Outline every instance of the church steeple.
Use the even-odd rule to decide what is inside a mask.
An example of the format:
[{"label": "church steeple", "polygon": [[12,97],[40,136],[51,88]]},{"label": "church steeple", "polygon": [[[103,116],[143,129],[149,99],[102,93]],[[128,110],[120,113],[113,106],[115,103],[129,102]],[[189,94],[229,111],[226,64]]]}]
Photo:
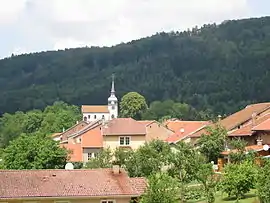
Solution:
[{"label": "church steeple", "polygon": [[117,118],[118,116],[118,100],[116,96],[115,95],[115,87],[114,74],[112,74],[112,78],[111,91],[110,97],[108,99],[108,108],[110,116],[110,119]]},{"label": "church steeple", "polygon": [[114,82],[114,74],[112,74],[112,78],[111,91],[111,96],[115,95],[115,91]]}]

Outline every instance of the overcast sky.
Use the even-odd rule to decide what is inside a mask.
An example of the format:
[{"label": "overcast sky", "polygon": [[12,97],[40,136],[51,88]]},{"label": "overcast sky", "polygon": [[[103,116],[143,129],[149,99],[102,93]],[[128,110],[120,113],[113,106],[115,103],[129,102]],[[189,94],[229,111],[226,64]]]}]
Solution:
[{"label": "overcast sky", "polygon": [[0,0],[0,58],[9,56],[13,53],[17,54],[21,53],[68,48],[87,46],[108,46],[151,35],[161,31],[183,30],[207,23],[220,22],[224,20],[263,16],[270,15],[270,0]]}]

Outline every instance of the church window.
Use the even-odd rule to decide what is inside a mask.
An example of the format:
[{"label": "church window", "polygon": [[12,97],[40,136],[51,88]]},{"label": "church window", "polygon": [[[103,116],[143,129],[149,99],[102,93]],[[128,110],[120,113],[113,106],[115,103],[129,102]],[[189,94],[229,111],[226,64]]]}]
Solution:
[{"label": "church window", "polygon": [[112,110],[116,109],[115,108],[115,106],[112,106]]},{"label": "church window", "polygon": [[111,118],[113,118],[111,119],[115,118],[114,114],[112,114]]},{"label": "church window", "polygon": [[88,119],[92,118],[90,117],[92,116],[88,115]]},{"label": "church window", "polygon": [[84,117],[84,121],[87,121],[87,117],[85,115]]},{"label": "church window", "polygon": [[102,119],[105,119],[105,117],[106,116],[102,115]]},{"label": "church window", "polygon": [[94,119],[96,119],[96,117],[98,116],[94,115]]}]

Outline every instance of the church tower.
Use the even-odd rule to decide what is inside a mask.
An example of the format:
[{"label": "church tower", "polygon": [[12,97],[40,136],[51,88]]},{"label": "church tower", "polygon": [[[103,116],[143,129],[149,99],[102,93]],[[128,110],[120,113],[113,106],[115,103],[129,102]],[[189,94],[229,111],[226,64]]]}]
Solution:
[{"label": "church tower", "polygon": [[117,118],[118,116],[118,100],[115,95],[114,79],[114,75],[113,73],[112,78],[111,94],[110,97],[108,99],[108,108],[110,116],[109,119]]}]

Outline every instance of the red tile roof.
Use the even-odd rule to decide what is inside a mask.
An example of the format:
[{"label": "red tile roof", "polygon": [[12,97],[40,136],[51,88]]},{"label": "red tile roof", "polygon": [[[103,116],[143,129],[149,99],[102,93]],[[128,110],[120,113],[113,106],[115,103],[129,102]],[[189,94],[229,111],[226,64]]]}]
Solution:
[{"label": "red tile roof", "polygon": [[203,127],[209,124],[211,122],[205,121],[170,121],[167,123],[167,127],[175,132],[176,133],[168,137],[167,141],[170,142],[176,142],[188,136],[190,136],[194,133],[199,130]]},{"label": "red tile roof", "polygon": [[253,131],[269,131],[270,129],[270,119],[267,119],[267,120],[252,128]]},{"label": "red tile roof", "polygon": [[111,120],[106,124],[102,127],[103,133],[103,135],[145,135],[146,133],[146,129],[144,124],[137,121],[131,118],[116,118],[112,120]]},{"label": "red tile roof", "polygon": [[69,197],[74,197],[78,198],[83,197],[106,197],[111,196],[115,197],[120,196],[127,196],[134,197],[142,195],[143,182],[144,181],[136,180],[142,187],[138,187],[138,191],[134,185],[134,180],[130,179],[125,171],[121,170],[121,174],[113,174],[112,169],[95,169],[91,170],[0,170],[0,178],[1,182],[0,187],[0,199],[25,198],[40,198]]}]

